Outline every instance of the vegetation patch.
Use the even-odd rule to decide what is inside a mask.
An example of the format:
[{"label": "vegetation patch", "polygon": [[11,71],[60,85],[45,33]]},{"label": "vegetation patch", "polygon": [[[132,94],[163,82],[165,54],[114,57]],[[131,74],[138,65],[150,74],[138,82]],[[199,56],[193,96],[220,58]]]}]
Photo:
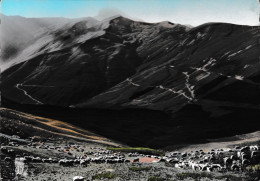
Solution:
[{"label": "vegetation patch", "polygon": [[247,167],[246,168],[247,171],[260,171],[260,164],[255,164],[257,165],[251,165]]},{"label": "vegetation patch", "polygon": [[100,173],[102,174],[98,174],[93,176],[92,177],[93,180],[98,179],[112,179],[117,177],[118,175],[111,173]]},{"label": "vegetation patch", "polygon": [[195,180],[198,180],[202,178],[206,178],[213,179],[213,175],[205,172],[197,173],[187,172],[184,172],[176,174],[176,178],[179,180],[183,180],[187,178],[191,178]]},{"label": "vegetation patch", "polygon": [[242,179],[243,178],[232,175],[221,175],[223,176],[218,176],[214,179],[220,180],[224,180],[222,179],[233,181],[241,181]]},{"label": "vegetation patch", "polygon": [[160,177],[154,176],[150,176],[148,179],[148,181],[164,181],[167,179]]},{"label": "vegetation patch", "polygon": [[260,164],[255,164],[257,165],[251,165],[246,168],[247,172],[246,175],[249,179],[250,177],[250,180],[260,180]]},{"label": "vegetation patch", "polygon": [[141,154],[154,155],[164,155],[164,152],[162,151],[157,150],[149,148],[137,147],[131,147],[121,148],[109,147],[106,149],[113,151],[124,152],[128,153],[132,153],[136,152]]},{"label": "vegetation patch", "polygon": [[148,171],[152,168],[150,167],[130,167],[129,170],[134,171]]}]

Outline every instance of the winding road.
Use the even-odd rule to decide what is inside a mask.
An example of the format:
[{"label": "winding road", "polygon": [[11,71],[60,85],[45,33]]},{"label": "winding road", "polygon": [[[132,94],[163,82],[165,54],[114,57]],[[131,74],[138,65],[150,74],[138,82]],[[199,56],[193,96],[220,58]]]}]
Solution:
[{"label": "winding road", "polygon": [[[190,101],[193,100],[194,97],[191,97],[185,94],[186,93],[182,90],[177,91],[171,88],[167,88],[161,85],[157,86],[144,86],[147,87],[158,88],[163,90],[168,91],[172,93],[177,94],[184,97]],[[142,87],[142,85],[138,84],[133,82],[132,79],[127,78],[126,81],[127,81],[132,85],[138,87]]]},{"label": "winding road", "polygon": [[26,91],[20,87],[25,85],[21,84],[16,84],[16,88],[22,91],[23,91],[23,92],[25,95],[26,96],[38,104],[44,104],[42,102],[34,98],[30,95],[26,92],[28,91]]}]

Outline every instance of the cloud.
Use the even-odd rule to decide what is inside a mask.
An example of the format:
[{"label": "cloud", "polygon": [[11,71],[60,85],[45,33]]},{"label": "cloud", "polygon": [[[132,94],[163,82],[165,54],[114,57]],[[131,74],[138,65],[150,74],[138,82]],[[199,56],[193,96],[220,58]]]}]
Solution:
[{"label": "cloud", "polygon": [[121,11],[121,10],[113,8],[105,8],[101,9],[98,13],[98,15],[93,18],[95,18],[99,20],[101,20],[105,19],[109,17],[120,15],[122,16],[126,16],[126,14]]},{"label": "cloud", "polygon": [[95,16],[94,17],[95,19],[102,20],[110,17],[117,16],[121,16],[137,21],[142,21],[142,20],[138,18],[132,17],[120,10],[115,8],[104,8],[100,10],[99,10],[98,14]]}]

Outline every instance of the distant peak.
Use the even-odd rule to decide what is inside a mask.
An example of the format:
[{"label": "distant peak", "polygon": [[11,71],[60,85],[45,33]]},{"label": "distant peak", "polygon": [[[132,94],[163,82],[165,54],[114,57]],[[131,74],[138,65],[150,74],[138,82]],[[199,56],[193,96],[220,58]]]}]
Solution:
[{"label": "distant peak", "polygon": [[134,21],[121,15],[114,15],[116,16],[112,16],[106,19],[107,20],[111,21],[116,20],[123,20]]},{"label": "distant peak", "polygon": [[171,22],[167,21],[163,21],[156,24],[163,26],[164,27],[170,28],[175,26],[175,24]]}]

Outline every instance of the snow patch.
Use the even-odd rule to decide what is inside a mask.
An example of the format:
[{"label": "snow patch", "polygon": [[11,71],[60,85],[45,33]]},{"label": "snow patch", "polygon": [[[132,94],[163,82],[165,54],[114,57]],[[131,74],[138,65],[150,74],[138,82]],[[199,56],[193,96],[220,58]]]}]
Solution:
[{"label": "snow patch", "polygon": [[235,75],[235,79],[240,80],[244,80],[244,77],[239,75]]}]

